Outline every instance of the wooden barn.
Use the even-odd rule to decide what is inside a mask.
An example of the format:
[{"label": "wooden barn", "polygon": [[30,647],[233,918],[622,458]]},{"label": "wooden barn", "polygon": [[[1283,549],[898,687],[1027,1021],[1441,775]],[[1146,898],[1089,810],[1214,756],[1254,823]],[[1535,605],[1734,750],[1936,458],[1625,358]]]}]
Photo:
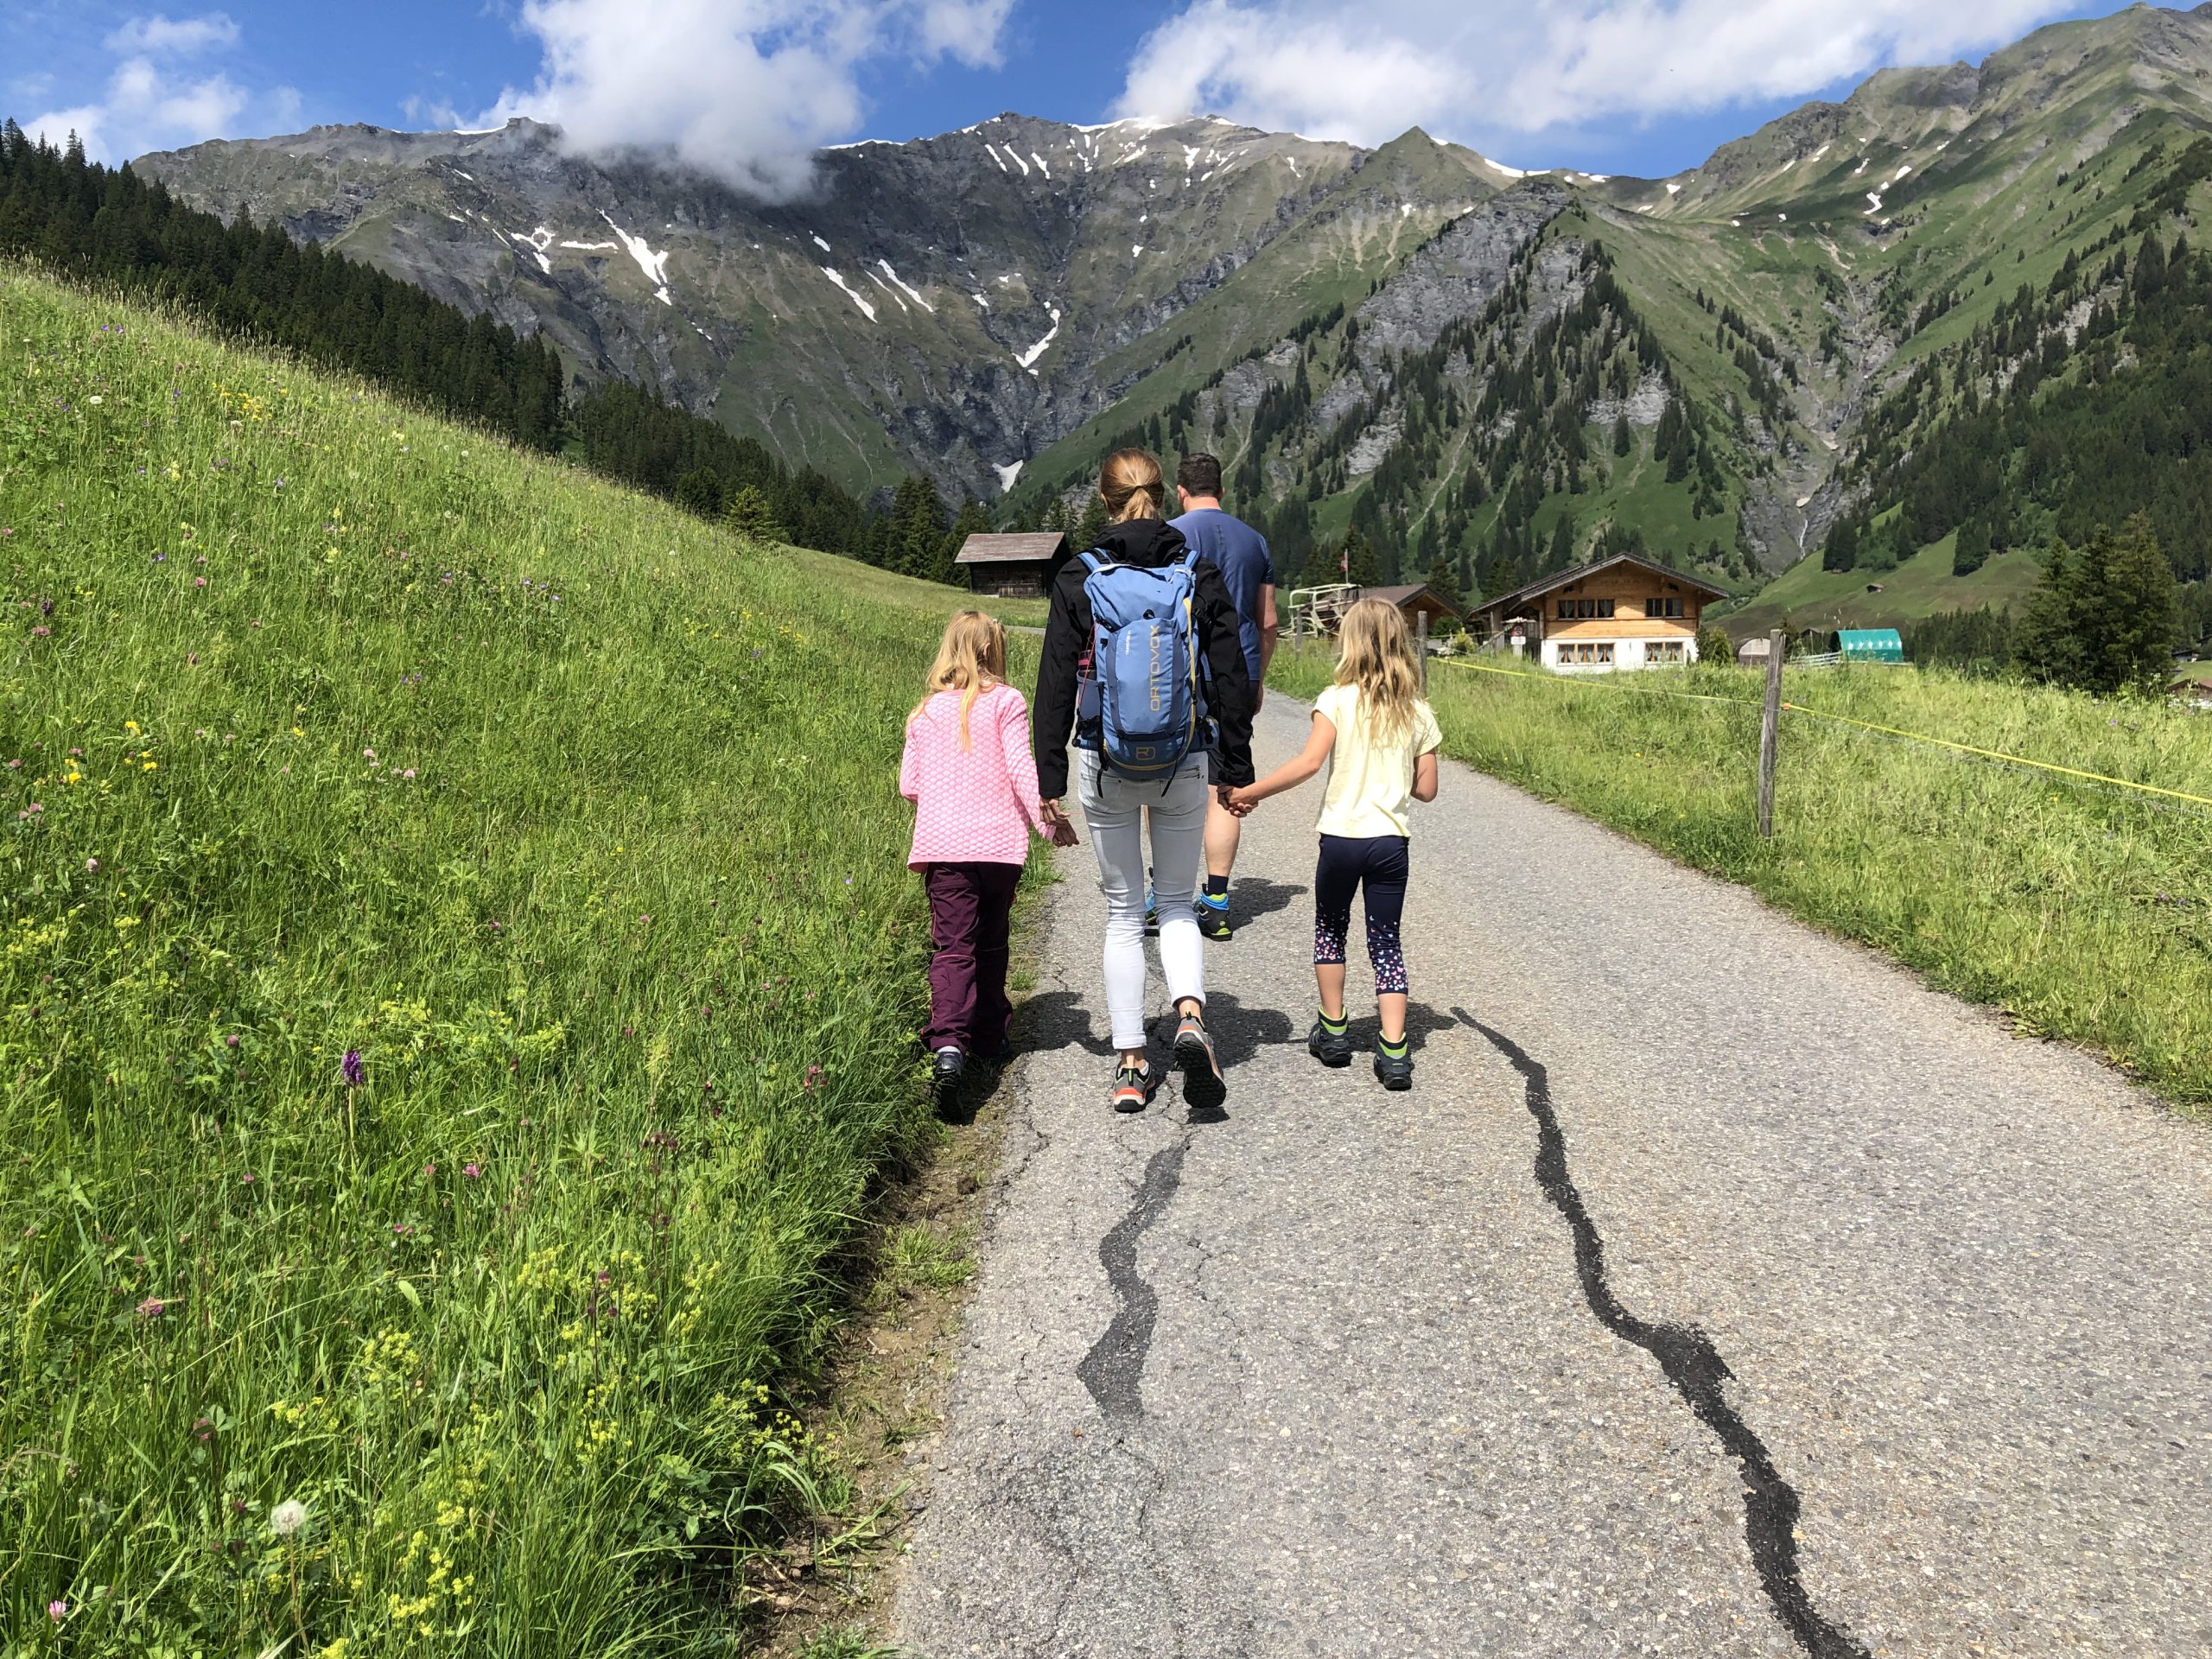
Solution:
[{"label": "wooden barn", "polygon": [[1410,626],[1415,625],[1419,617],[1427,616],[1430,635],[1442,635],[1462,620],[1460,610],[1446,598],[1425,583],[1406,585],[1370,587],[1361,589],[1360,597],[1382,599],[1397,607]]},{"label": "wooden barn", "polygon": [[1066,537],[1059,531],[1021,534],[980,534],[969,537],[956,558],[956,565],[967,569],[972,592],[999,597],[1031,598],[1046,596],[1054,577],[1071,554]]},{"label": "wooden barn", "polygon": [[1704,606],[1726,596],[1726,590],[1674,569],[1624,554],[1538,579],[1478,607],[1482,639],[1502,643],[1518,638],[1516,646],[1548,667],[1567,671],[1603,671],[1681,664],[1696,660],[1695,636]]}]

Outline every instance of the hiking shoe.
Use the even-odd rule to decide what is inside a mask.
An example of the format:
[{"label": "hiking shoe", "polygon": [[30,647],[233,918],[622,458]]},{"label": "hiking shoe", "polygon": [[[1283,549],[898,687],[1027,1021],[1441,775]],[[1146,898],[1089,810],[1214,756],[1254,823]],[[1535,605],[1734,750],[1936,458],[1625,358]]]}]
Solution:
[{"label": "hiking shoe", "polygon": [[1229,901],[1226,894],[1217,897],[1202,893],[1196,901],[1195,911],[1202,936],[1210,940],[1224,941],[1230,939],[1233,935],[1229,918]]},{"label": "hiking shoe", "polygon": [[1373,1062],[1375,1076],[1386,1090],[1394,1092],[1408,1090],[1412,1088],[1414,1066],[1409,1046],[1402,1046],[1395,1057],[1378,1042]]},{"label": "hiking shoe", "polygon": [[948,1046],[936,1051],[932,1071],[933,1085],[938,1100],[942,1103],[955,1096],[966,1077],[968,1057],[957,1047]]},{"label": "hiking shoe", "polygon": [[1135,1067],[1126,1066],[1118,1067],[1109,1095],[1109,1103],[1116,1113],[1131,1114],[1145,1110],[1160,1084],[1160,1075],[1148,1066]]},{"label": "hiking shoe", "polygon": [[1334,1069],[1348,1067],[1351,1064],[1354,1050],[1347,1026],[1340,1027],[1332,1031],[1325,1022],[1317,1019],[1309,1033],[1307,1045],[1310,1054],[1325,1066]]},{"label": "hiking shoe", "polygon": [[1183,1075],[1183,1096],[1187,1106],[1201,1110],[1217,1109],[1226,1101],[1227,1090],[1211,1040],[1199,1015],[1185,1015],[1180,1020],[1173,1049]]}]

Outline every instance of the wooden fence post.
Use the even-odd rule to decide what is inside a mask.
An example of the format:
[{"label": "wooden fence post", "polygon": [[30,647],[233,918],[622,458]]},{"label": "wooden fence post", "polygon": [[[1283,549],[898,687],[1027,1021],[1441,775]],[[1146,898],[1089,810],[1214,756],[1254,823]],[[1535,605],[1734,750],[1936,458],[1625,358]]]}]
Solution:
[{"label": "wooden fence post", "polygon": [[1783,669],[1785,644],[1783,633],[1779,628],[1770,630],[1760,739],[1757,804],[1758,829],[1761,840],[1772,840]]},{"label": "wooden fence post", "polygon": [[1416,632],[1417,653],[1420,664],[1420,683],[1422,695],[1426,696],[1427,690],[1428,671],[1428,645],[1429,620],[1426,611],[1417,613]]}]

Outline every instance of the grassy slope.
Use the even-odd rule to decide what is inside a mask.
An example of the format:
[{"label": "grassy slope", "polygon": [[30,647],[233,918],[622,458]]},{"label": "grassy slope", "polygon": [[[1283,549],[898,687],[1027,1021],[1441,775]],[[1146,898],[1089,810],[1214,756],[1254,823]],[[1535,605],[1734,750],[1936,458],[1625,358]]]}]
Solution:
[{"label": "grassy slope", "polygon": [[[1693,866],[1743,882],[1809,921],[1882,948],[1950,991],[2005,1008],[2025,1030],[2093,1046],[2193,1108],[2212,1107],[2212,814],[2177,810],[1796,715],[1784,724],[1776,842],[1762,845],[1752,829],[1758,717],[1756,676],[1730,667],[1590,682],[1547,675],[1510,677],[1446,664],[1431,680],[1449,752],[1498,777],[1616,827]],[[1789,675],[1785,697],[1821,710],[2212,798],[2212,722],[2177,711],[1926,673],[1802,671]],[[1272,683],[1301,696],[1325,683],[1330,664],[1316,652],[1278,655]],[[1739,698],[1736,708],[1647,694],[1672,689]]]},{"label": "grassy slope", "polygon": [[[0,990],[0,1629],[41,1630],[59,1599],[76,1651],[343,1652],[673,1653],[714,1646],[732,1617],[735,1548],[789,1492],[768,1471],[826,1466],[741,1387],[804,1367],[827,1328],[824,1261],[849,1237],[871,1173],[927,1120],[910,1048],[925,928],[904,861],[906,813],[890,786],[902,716],[951,594],[810,555],[748,550],[673,510],[414,415],[365,390],[230,352],[147,316],[0,270],[0,541],[12,570],[0,733],[10,842]],[[270,1526],[279,1501],[304,1503],[308,1523],[286,1542]],[[340,1082],[346,1051],[363,1056],[365,1084]]]},{"label": "grassy slope", "polygon": [[[1994,556],[1968,577],[1953,575],[1953,537],[1947,537],[1895,569],[1885,572],[1823,570],[1818,556],[1808,557],[1775,580],[1745,607],[1725,618],[1726,626],[1739,640],[1788,622],[1793,627],[1897,626],[1940,611],[1988,606],[2003,611],[2025,601],[2042,568],[2028,552],[2012,552]],[[1867,592],[1869,585],[1880,585],[1881,593]]]}]

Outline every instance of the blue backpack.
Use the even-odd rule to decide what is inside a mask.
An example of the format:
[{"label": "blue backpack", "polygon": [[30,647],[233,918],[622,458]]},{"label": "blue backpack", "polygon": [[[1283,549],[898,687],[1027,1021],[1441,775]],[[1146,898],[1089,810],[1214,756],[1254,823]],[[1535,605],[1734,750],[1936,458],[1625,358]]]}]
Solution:
[{"label": "blue backpack", "polygon": [[1084,588],[1093,614],[1093,645],[1078,683],[1077,747],[1099,752],[1107,768],[1128,779],[1170,784],[1189,756],[1214,747],[1214,728],[1207,710],[1203,678],[1205,667],[1197,646],[1194,610],[1198,554],[1192,550],[1173,563],[1156,569],[1116,563],[1096,550],[1080,556],[1090,573]]}]

